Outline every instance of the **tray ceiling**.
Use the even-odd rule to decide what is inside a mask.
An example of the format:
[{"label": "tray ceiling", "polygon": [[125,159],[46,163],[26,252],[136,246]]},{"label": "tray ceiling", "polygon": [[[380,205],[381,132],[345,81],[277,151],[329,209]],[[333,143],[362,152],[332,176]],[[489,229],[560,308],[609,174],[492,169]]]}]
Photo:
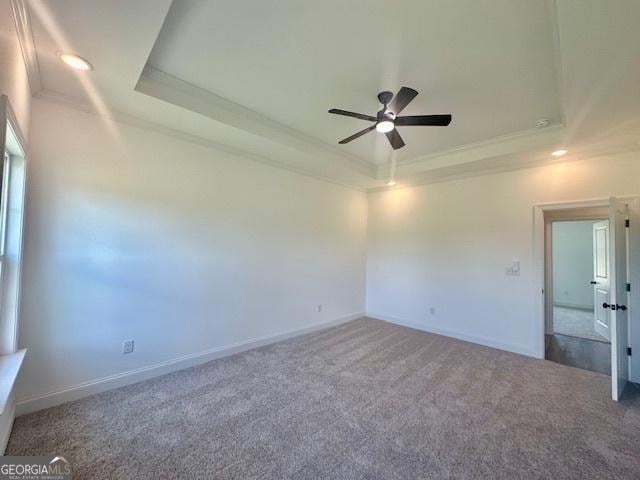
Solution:
[{"label": "tray ceiling", "polygon": [[[264,0],[260,2],[209,2],[185,0],[173,3],[147,65],[223,98],[230,100],[288,127],[330,145],[369,125],[362,121],[329,115],[326,110],[335,107],[374,115],[380,107],[375,96],[382,90],[396,91],[405,84],[421,93],[402,114],[453,113],[453,123],[447,128],[408,127],[400,129],[407,146],[396,152],[398,162],[534,128],[537,120],[545,117],[553,123],[561,122],[554,43],[556,27],[547,2],[524,0],[459,0],[452,2],[416,0],[391,3],[381,0],[302,2],[295,0]],[[339,149],[376,164],[388,161],[392,151],[384,135],[371,133]]]},{"label": "tray ceiling", "polygon": [[[107,2],[13,0],[21,22],[19,31],[34,95],[212,147],[308,175],[362,189],[382,188],[393,171],[400,184],[424,183],[640,148],[640,63],[640,31],[635,24],[640,15],[640,3],[635,0],[602,1],[544,0],[400,0],[396,2],[373,0],[302,2],[294,0],[229,1],[217,0],[111,0]],[[450,127],[404,127],[399,130],[408,145],[394,154],[383,135],[373,132],[343,147],[336,142],[367,126],[365,122],[326,113],[332,106],[373,115],[379,107],[375,95],[385,89],[395,91],[404,84],[421,92],[403,115],[453,113]],[[59,62],[58,51],[72,51],[88,59],[96,69],[80,76]],[[563,145],[571,154],[559,160],[548,157],[550,151]],[[549,127],[536,129],[536,120],[548,118]]]}]

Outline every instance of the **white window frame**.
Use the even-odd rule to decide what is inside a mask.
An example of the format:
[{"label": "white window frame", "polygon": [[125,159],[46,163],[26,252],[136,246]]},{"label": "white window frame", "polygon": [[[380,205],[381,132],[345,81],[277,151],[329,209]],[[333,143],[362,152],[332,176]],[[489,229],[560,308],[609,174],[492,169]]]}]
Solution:
[{"label": "white window frame", "polygon": [[22,260],[24,206],[26,181],[26,163],[25,142],[7,97],[3,94],[0,98],[0,148],[3,156],[7,155],[8,160],[3,163],[1,196],[0,201],[0,355],[6,355],[16,352],[18,348],[18,338]]},{"label": "white window frame", "polygon": [[[7,160],[3,162],[2,181],[2,192],[0,210],[0,387],[0,415],[4,415],[5,411],[13,412],[11,400],[15,383],[26,353],[26,349],[18,350],[18,331],[19,325],[24,213],[26,178],[26,159],[24,138],[20,131],[18,123],[9,103],[8,97],[3,94],[0,98],[0,151],[3,159],[7,154]],[[0,445],[0,452],[4,453],[5,445]],[[12,419],[14,413],[8,413]]]},{"label": "white window frame", "polygon": [[11,161],[12,155],[5,149],[3,153],[4,160],[3,165],[0,201],[0,285],[2,281],[2,263],[4,259],[6,248],[7,215],[8,209],[10,177]]}]

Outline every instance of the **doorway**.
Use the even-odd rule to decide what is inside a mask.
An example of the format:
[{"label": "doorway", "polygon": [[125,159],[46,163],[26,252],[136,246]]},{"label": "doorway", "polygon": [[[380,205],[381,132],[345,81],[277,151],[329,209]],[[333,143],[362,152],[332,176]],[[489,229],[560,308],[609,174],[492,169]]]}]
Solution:
[{"label": "doorway", "polygon": [[596,307],[607,301],[610,289],[608,255],[608,234],[609,225],[608,219],[586,220],[553,221],[551,225],[552,235],[552,250],[553,304],[552,316],[553,334],[564,335],[594,341],[610,343],[609,315],[607,310]]},{"label": "doorway", "polygon": [[[537,291],[540,301],[539,317],[541,333],[537,350],[542,358],[611,375],[611,397],[617,401],[621,396],[628,381],[636,379],[640,373],[640,365],[636,369],[632,352],[634,344],[640,349],[640,331],[633,323],[640,313],[640,289],[634,292],[633,285],[640,285],[640,255],[636,255],[640,241],[640,197],[627,197],[620,199],[612,197],[608,199],[538,205],[534,207],[534,248],[536,264],[540,266],[540,287]],[[579,294],[561,286],[554,294],[553,257],[554,224],[589,220],[592,234],[591,256],[591,277],[589,284],[593,294],[593,303],[571,303]],[[562,319],[562,313],[575,313],[581,308],[588,315]],[[593,330],[587,322],[587,317],[593,318]],[[577,249],[574,241],[570,253],[575,254]],[[554,308],[559,317],[559,321],[554,322]],[[563,234],[556,229],[556,238]]]},{"label": "doorway", "polygon": [[[606,210],[590,212],[560,211],[548,216],[547,222],[550,229],[548,253],[551,257],[550,266],[549,300],[551,304],[549,321],[551,328],[545,334],[545,358],[558,363],[611,375],[610,318],[609,309],[601,306],[610,299],[609,231],[609,220],[605,216]],[[584,216],[593,218],[575,219]]]}]

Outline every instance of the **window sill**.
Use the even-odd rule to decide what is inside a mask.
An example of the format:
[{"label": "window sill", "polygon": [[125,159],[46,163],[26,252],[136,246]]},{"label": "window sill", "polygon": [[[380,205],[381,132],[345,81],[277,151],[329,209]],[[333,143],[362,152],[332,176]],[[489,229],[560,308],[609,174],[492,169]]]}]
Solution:
[{"label": "window sill", "polygon": [[6,355],[0,356],[0,415],[2,415],[6,408],[16,380],[24,359],[26,351],[25,348],[14,353]]}]

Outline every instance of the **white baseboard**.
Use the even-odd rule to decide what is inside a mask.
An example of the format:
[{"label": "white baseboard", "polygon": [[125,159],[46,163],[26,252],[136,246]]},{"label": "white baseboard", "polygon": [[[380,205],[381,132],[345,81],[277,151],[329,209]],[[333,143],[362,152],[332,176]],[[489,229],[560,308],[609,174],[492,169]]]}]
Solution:
[{"label": "white baseboard", "polygon": [[331,321],[314,324],[307,327],[256,338],[195,353],[151,365],[86,382],[48,393],[35,397],[19,400],[16,405],[15,410],[16,416],[22,415],[65,403],[102,392],[142,381],[151,378],[211,361],[220,358],[249,350],[284,340],[335,326],[363,317],[365,313],[357,313]]},{"label": "white baseboard", "polygon": [[461,332],[445,329],[428,324],[424,324],[405,320],[385,315],[373,313],[367,313],[366,316],[372,318],[377,319],[427,332],[454,338],[461,340],[515,353],[536,358],[540,358],[534,349],[522,346],[497,342],[492,339],[484,337],[466,334]]},{"label": "white baseboard", "polygon": [[559,302],[554,302],[553,306],[582,310],[593,312],[594,310],[593,304],[589,306],[587,305],[575,304],[571,303]]}]

